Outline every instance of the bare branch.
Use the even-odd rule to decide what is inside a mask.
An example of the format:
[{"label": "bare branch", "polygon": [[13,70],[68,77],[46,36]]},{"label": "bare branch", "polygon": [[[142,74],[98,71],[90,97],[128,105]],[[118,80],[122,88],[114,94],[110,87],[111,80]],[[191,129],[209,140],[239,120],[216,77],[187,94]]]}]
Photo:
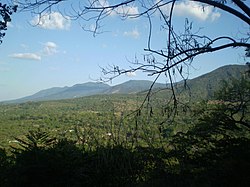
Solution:
[{"label": "bare branch", "polygon": [[227,12],[241,19],[241,20],[245,22],[249,25],[250,25],[250,19],[248,15],[248,17],[243,14],[240,12],[222,3],[216,2],[218,1],[208,0],[190,0],[193,1],[198,2],[213,6],[214,7],[218,8]]},{"label": "bare branch", "polygon": [[240,0],[231,0],[239,7],[250,17],[250,8],[244,4],[244,2]]}]

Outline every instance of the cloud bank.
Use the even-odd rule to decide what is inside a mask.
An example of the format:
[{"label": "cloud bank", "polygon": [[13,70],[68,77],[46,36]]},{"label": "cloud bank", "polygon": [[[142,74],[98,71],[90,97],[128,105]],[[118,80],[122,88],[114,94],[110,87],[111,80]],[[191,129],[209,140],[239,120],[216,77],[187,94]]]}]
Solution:
[{"label": "cloud bank", "polygon": [[115,9],[115,13],[114,13],[111,15],[119,14],[127,16],[126,15],[129,17],[134,15],[138,15],[139,13],[138,7],[134,6],[124,6],[122,7],[117,7],[119,8]]},{"label": "cloud bank", "polygon": [[[175,3],[174,10],[174,14],[177,16],[183,16],[190,17],[188,16],[194,17],[202,21],[206,21],[208,20],[213,21],[219,18],[221,15],[216,9],[211,6],[206,6],[200,3],[191,1],[189,0],[182,0],[184,1],[179,1]],[[119,15],[131,17],[133,17],[133,15],[137,15],[139,14],[139,10],[137,6],[131,5],[133,6],[125,5],[124,6],[120,6],[112,10],[111,14],[112,16]],[[93,1],[95,7],[106,7],[110,6],[110,4],[108,0],[100,0],[98,1]],[[169,13],[171,8],[171,4],[164,5],[166,6],[161,7],[163,11]],[[155,3],[159,3],[159,5],[166,2],[159,0],[155,0]],[[106,10],[109,11],[109,9]]]},{"label": "cloud bank", "polygon": [[41,56],[37,54],[33,53],[13,53],[15,54],[11,54],[10,57],[19,59],[34,60],[39,61],[41,60]]},{"label": "cloud bank", "polygon": [[71,20],[67,16],[63,16],[61,13],[57,12],[52,12],[49,14],[44,14],[40,16],[36,16],[31,22],[32,25],[36,25],[44,29],[56,30],[67,30],[69,29],[71,24]]},{"label": "cloud bank", "polygon": [[[9,55],[9,57],[18,59],[31,60],[39,61],[42,60],[42,57],[56,54],[58,51],[57,49],[58,47],[56,43],[49,41],[47,42],[43,44],[42,43],[43,47],[40,51],[33,53],[34,52],[22,53],[16,53]],[[27,49],[29,47],[24,44],[21,46],[23,46]]]},{"label": "cloud bank", "polygon": [[135,77],[136,76],[136,72],[128,72],[125,74],[129,77]]},{"label": "cloud bank", "polygon": [[53,42],[47,42],[44,44],[43,53],[46,55],[52,55],[57,53],[58,52],[57,49],[57,45]]},{"label": "cloud bank", "polygon": [[[113,9],[107,9],[107,11],[111,11],[110,15],[113,16],[117,15],[128,16],[128,17],[139,14],[139,11],[137,6],[133,6],[125,5],[124,6],[120,6],[112,10]],[[97,1],[90,2],[93,3],[94,7],[105,7],[112,6],[109,2],[108,0],[99,0]]]},{"label": "cloud bank", "polygon": [[135,39],[138,39],[140,35],[139,31],[135,28],[131,31],[125,31],[123,34],[124,36],[131,37]]},{"label": "cloud bank", "polygon": [[[211,6],[205,6],[200,3],[186,0],[185,1],[179,2],[175,4],[174,9],[174,15],[179,16],[183,16],[188,17],[190,16],[200,20],[201,21],[214,21],[218,19],[221,15],[216,9]],[[169,4],[162,7],[162,10],[169,14],[171,6],[170,4]]]}]

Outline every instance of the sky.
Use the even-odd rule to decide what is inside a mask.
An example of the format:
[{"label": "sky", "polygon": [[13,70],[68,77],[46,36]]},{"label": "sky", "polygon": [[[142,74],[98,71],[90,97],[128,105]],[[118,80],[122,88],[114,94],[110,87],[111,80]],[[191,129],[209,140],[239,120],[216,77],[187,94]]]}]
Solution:
[{"label": "sky", "polygon": [[[101,67],[107,67],[110,65],[117,65],[126,68],[132,65],[129,62],[137,58],[142,61],[143,54],[147,54],[144,50],[147,46],[147,42],[149,27],[148,20],[144,17],[122,20],[115,12],[102,21],[102,32],[94,37],[92,33],[84,30],[83,28],[93,29],[93,24],[80,19],[76,20],[72,20],[67,17],[68,13],[72,11],[71,4],[62,4],[52,10],[50,15],[45,15],[39,20],[37,15],[29,12],[20,12],[13,14],[11,23],[8,24],[8,29],[0,47],[0,101],[15,99],[34,94],[41,90],[53,87],[61,87],[98,80],[102,76],[101,71]],[[225,12],[209,7],[202,8],[199,4],[184,0],[176,5],[173,21],[175,31],[180,32],[184,30],[183,26],[186,18],[193,22],[193,27],[201,33],[212,37],[220,35],[232,36],[236,38],[240,38],[244,32],[249,31],[249,26],[240,20]],[[204,55],[196,58],[193,62],[189,69],[188,78],[193,78],[213,70],[224,65],[233,64],[245,64],[244,49],[229,49],[218,52]],[[153,26],[152,47],[156,49],[163,49],[166,45],[166,37],[165,33],[161,28],[161,21],[159,18],[159,14],[155,13],[152,18]],[[120,76],[108,83],[112,86],[129,80],[152,80],[155,78],[142,72],[135,72]],[[138,13],[142,8],[135,4],[126,10],[128,13]],[[111,0],[107,1],[101,0],[107,5],[112,4]],[[159,83],[166,81],[164,76],[159,79]],[[163,11],[168,11],[170,7],[166,7]],[[78,4],[73,4],[76,8]]]}]

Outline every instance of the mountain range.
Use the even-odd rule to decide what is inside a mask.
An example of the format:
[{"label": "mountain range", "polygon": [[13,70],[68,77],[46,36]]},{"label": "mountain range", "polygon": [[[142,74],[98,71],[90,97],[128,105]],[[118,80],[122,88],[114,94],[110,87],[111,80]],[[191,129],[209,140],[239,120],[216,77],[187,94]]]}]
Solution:
[{"label": "mountain range", "polygon": [[[90,82],[85,83],[81,84],[77,84],[71,87],[55,87],[43,90],[40,91],[30,96],[24,97],[19,99],[8,101],[2,103],[21,103],[31,101],[42,101],[53,100],[68,99],[101,94],[133,94],[145,91],[149,89],[152,84],[152,81],[140,80],[131,80],[121,84],[113,86],[104,83]],[[239,78],[247,69],[247,65],[228,65],[219,68],[211,72],[198,77],[193,79],[187,80],[186,82],[188,86],[189,90],[197,96],[205,98],[210,97],[213,93],[213,92],[219,88],[221,80],[226,80],[232,77]],[[153,88],[156,89],[166,88],[167,84],[156,83]],[[184,85],[181,81],[178,85]]]}]

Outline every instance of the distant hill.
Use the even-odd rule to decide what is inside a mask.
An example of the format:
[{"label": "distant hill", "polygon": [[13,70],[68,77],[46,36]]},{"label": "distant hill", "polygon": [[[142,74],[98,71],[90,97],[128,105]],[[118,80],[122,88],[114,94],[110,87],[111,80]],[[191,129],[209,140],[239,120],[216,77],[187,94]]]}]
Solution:
[{"label": "distant hill", "polygon": [[21,98],[21,99],[13,100],[10,102],[14,101],[12,102],[20,102],[33,101],[46,100],[48,97],[49,96],[55,95],[68,89],[68,87],[62,87],[64,88],[58,87],[53,87],[55,88],[45,89],[47,90],[42,90],[38,92],[33,95]]},{"label": "distant hill", "polygon": [[[31,101],[43,101],[52,100],[69,99],[87,96],[102,94],[132,94],[147,90],[151,87],[152,81],[140,80],[131,80],[126,82],[112,87],[106,84],[102,83],[90,82],[81,84],[77,84],[71,87],[56,87],[40,91],[30,96],[24,97],[19,99],[8,101],[3,102],[5,103],[21,103]],[[166,86],[163,84],[156,83],[153,88],[162,88]]]},{"label": "distant hill", "polygon": [[67,99],[81,97],[99,94],[103,93],[110,88],[110,86],[106,84],[102,83],[98,83],[88,82],[89,83],[77,84],[71,87],[57,87],[44,90],[38,92],[33,95],[18,99],[5,102],[8,103],[21,103],[31,101],[41,101],[54,100]]},{"label": "distant hill", "polygon": [[192,96],[198,98],[209,99],[213,96],[215,91],[216,91],[220,88],[222,79],[223,80],[228,80],[233,77],[233,78],[237,78],[237,79],[241,77],[241,75],[247,71],[247,66],[245,65],[228,65],[219,68],[211,72],[198,77],[187,81],[187,84],[190,89]]},{"label": "distant hill", "polygon": [[[38,92],[33,95],[18,99],[4,102],[5,103],[19,103],[31,101],[41,101],[52,100],[69,99],[87,96],[103,94],[133,94],[145,91],[149,89],[152,84],[152,81],[140,80],[131,80],[124,83],[118,85],[112,86],[103,83],[99,83],[91,82],[81,84],[77,84],[71,87],[56,87],[44,90]],[[243,65],[228,65],[219,68],[211,72],[190,80],[187,80],[187,85],[189,89],[183,89],[183,81],[177,84],[178,91],[181,91],[185,94],[189,94],[189,91],[192,95],[192,97],[205,99],[212,97],[214,91],[219,89],[221,80],[226,80],[232,77],[238,78],[247,70],[247,66]],[[156,89],[162,88],[166,88],[167,85],[165,84],[156,83],[153,88]]]}]

